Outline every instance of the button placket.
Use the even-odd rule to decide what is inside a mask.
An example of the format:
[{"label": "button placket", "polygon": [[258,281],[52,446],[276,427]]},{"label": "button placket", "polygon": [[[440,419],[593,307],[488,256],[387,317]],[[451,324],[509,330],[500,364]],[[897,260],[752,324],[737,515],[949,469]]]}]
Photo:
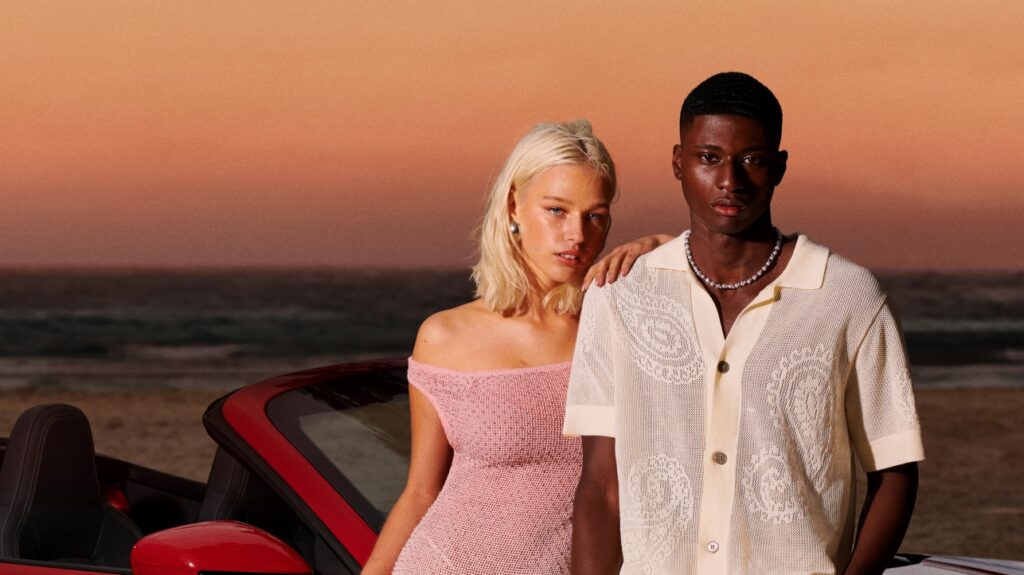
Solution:
[{"label": "button placket", "polygon": [[743,405],[743,377],[746,371],[746,362],[766,323],[771,307],[772,298],[762,298],[742,311],[728,335],[722,333],[719,317],[710,296],[705,298],[702,289],[693,297],[694,323],[700,344],[704,352],[707,399],[705,450],[702,463],[704,473],[700,506],[701,512],[696,550],[698,554],[696,573],[723,574],[727,572],[727,560],[732,550],[726,551],[724,545],[715,538],[719,535],[725,536],[729,533],[734,510],[744,502],[737,500],[736,485],[738,468],[729,460],[733,456],[739,457],[737,447],[739,442]]}]

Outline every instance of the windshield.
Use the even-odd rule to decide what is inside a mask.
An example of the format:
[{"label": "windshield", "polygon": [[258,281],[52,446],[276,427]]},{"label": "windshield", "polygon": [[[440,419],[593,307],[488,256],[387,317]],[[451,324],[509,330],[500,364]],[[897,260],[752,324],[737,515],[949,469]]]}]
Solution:
[{"label": "windshield", "polygon": [[378,531],[404,486],[408,468],[410,441],[409,407],[405,369],[374,369],[347,374],[341,379],[294,389],[275,398],[268,403],[267,412],[270,419],[279,430],[314,466],[351,505],[369,525]]}]

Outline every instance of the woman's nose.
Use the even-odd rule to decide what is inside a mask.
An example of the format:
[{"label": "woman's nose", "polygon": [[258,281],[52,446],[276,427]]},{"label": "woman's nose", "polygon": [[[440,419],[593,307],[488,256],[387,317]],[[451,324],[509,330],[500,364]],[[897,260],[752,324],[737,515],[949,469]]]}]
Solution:
[{"label": "woman's nose", "polygon": [[582,215],[576,215],[566,218],[564,232],[565,238],[575,243],[581,243],[584,238],[584,221]]}]

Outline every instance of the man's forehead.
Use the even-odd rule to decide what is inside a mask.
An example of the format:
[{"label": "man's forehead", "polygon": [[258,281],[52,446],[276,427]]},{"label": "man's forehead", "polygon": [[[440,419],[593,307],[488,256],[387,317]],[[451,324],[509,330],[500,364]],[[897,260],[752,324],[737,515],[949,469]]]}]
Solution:
[{"label": "man's forehead", "polygon": [[717,139],[724,136],[740,136],[746,139],[758,140],[767,145],[767,132],[763,122],[758,119],[736,114],[703,114],[694,117],[688,122],[680,126],[680,133],[681,139],[695,139]]}]

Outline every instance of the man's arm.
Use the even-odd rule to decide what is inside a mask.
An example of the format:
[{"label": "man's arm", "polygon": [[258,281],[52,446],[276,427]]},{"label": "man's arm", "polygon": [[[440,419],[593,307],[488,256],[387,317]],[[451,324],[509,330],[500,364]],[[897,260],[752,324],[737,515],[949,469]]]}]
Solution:
[{"label": "man's arm", "polygon": [[910,521],[915,502],[918,483],[918,469],[916,463],[907,463],[867,474],[868,488],[860,519],[857,538],[851,559],[845,571],[844,575],[876,575],[882,573],[899,548]]},{"label": "man's arm", "polygon": [[599,436],[584,436],[582,440],[583,450],[583,463],[581,477],[575,494],[573,518],[573,537],[571,559],[571,575],[610,575],[619,573],[622,562],[622,556],[619,529],[618,486],[615,453],[615,438]]}]

